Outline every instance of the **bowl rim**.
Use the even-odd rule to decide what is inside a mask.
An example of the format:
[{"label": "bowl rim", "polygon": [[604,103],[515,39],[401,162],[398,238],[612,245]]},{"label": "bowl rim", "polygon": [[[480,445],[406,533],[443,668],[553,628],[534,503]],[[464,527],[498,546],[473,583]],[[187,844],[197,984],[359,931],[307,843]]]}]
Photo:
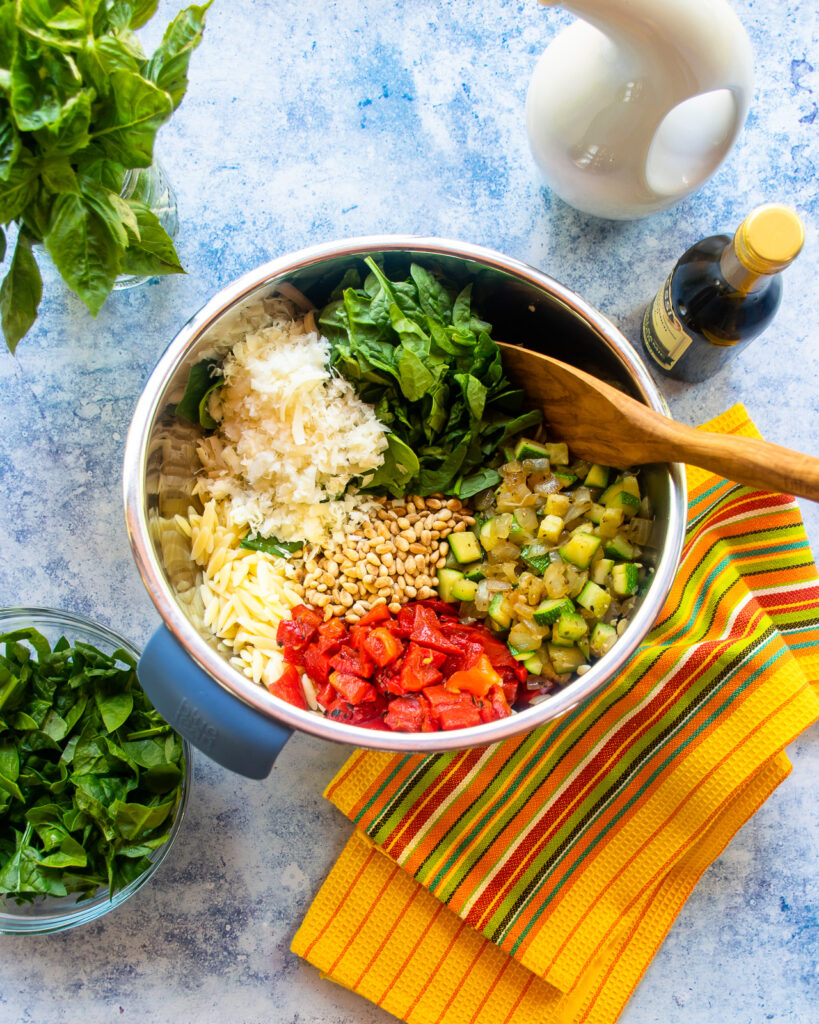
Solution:
[{"label": "bowl rim", "polygon": [[223,316],[258,290],[327,259],[357,258],[371,253],[404,252],[409,255],[459,258],[514,277],[557,299],[590,327],[632,379],[646,404],[665,415],[669,411],[661,392],[634,349],[616,326],[584,299],[540,270],[489,248],[450,239],[410,235],[368,235],[321,243],[280,256],[256,267],[222,288],[196,312],[172,339],[146,383],[136,405],[126,439],[123,469],[123,493],[126,527],[136,564],[150,597],[170,632],[198,665],[222,688],[266,717],[321,738],[366,748],[401,752],[432,753],[488,745],[528,731],[575,708],[605,686],[620,671],[652,627],[671,588],[679,563],[685,536],[687,502],[684,465],[668,462],[669,510],[666,538],[648,593],[616,645],[586,673],[540,703],[504,719],[464,729],[430,733],[388,733],[334,721],[286,703],[243,675],[202,638],[175,600],[151,540],[144,492],[148,455],[147,442],[168,383],[189,349]]},{"label": "bowl rim", "polygon": [[[24,906],[28,908],[43,907],[43,913],[22,913],[7,909],[18,905],[6,897],[0,898],[0,935],[36,935],[63,931],[97,919],[119,906],[145,885],[154,875],[164,861],[179,833],[188,803],[192,781],[193,747],[187,739],[181,736],[185,759],[185,768],[179,801],[167,841],[153,853],[150,864],[140,875],[125,886],[111,894],[102,888],[92,897],[78,902],[70,896],[49,898],[49,902],[35,901]],[[25,619],[34,629],[42,625],[78,627],[98,636],[116,648],[123,648],[138,661],[141,651],[133,642],[113,629],[78,612],[44,606],[0,607],[0,634],[11,631],[4,628],[8,620]],[[67,902],[61,908],[56,904],[61,898]]]}]

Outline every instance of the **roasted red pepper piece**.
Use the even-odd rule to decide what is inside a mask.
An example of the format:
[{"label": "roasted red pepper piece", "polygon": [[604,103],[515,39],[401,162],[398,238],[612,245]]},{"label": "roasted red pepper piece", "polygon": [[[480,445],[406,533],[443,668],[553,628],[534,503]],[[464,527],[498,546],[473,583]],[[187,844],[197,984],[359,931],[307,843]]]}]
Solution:
[{"label": "roasted red pepper piece", "polygon": [[321,653],[331,656],[337,652],[348,636],[347,626],[340,619],[331,619],[321,625],[318,630],[319,637],[314,641]]},{"label": "roasted red pepper piece", "polygon": [[470,668],[456,672],[446,679],[446,688],[455,692],[465,691],[482,698],[494,687],[500,689],[502,685],[502,678],[493,667],[486,654],[482,653],[478,660]]},{"label": "roasted red pepper piece", "polygon": [[387,709],[386,699],[381,695],[377,695],[376,700],[354,705],[341,697],[326,707],[327,717],[354,725],[367,725],[375,720],[380,720]]},{"label": "roasted red pepper piece", "polygon": [[322,707],[326,708],[338,699],[338,692],[329,682],[317,690],[316,698],[318,703],[322,705]]},{"label": "roasted red pepper piece", "polygon": [[422,690],[426,687],[438,683],[443,677],[440,668],[446,659],[446,655],[440,652],[426,648],[411,642],[401,662],[400,677],[400,683],[404,693]]},{"label": "roasted red pepper piece", "polygon": [[433,648],[446,654],[456,655],[460,653],[460,647],[450,639],[443,634],[439,626],[439,622],[433,610],[423,605],[416,605],[415,614],[410,639],[416,643]]},{"label": "roasted red pepper piece", "polygon": [[481,715],[483,721],[495,721],[509,716],[513,713],[507,701],[502,687],[493,687],[485,697],[482,702]]},{"label": "roasted red pepper piece", "polygon": [[391,614],[385,603],[371,609],[361,618],[357,624],[359,626],[369,626],[384,622],[391,618]]},{"label": "roasted red pepper piece", "polygon": [[284,647],[287,660],[292,662],[296,660],[294,656],[304,650],[307,645],[318,633],[318,629],[322,622],[321,617],[314,611],[306,605],[297,605],[291,611],[291,618],[280,622],[277,628],[277,642]]},{"label": "roasted red pepper piece", "polygon": [[269,692],[292,705],[306,710],[308,706],[302,685],[299,670],[293,665],[288,664],[280,677],[267,686]]},{"label": "roasted red pepper piece", "polygon": [[326,685],[329,681],[329,676],[332,669],[330,656],[321,650],[318,643],[311,643],[304,651],[302,657],[302,665],[305,672],[316,685],[321,686]]},{"label": "roasted red pepper piece", "polygon": [[342,646],[338,652],[330,659],[331,666],[341,672],[356,675],[363,679],[369,679],[373,674],[375,666],[369,655],[364,651],[356,650],[348,646]]},{"label": "roasted red pepper piece", "polygon": [[429,700],[433,716],[438,719],[442,729],[448,730],[452,729],[467,728],[481,723],[480,702],[476,702],[469,693],[453,693],[443,685],[429,686],[424,692],[424,696]]},{"label": "roasted red pepper piece", "polygon": [[378,694],[374,686],[358,676],[339,671],[333,671],[330,676],[330,683],[346,701],[355,705],[376,700]]},{"label": "roasted red pepper piece", "polygon": [[383,693],[398,695],[402,695],[406,692],[401,682],[401,666],[399,662],[395,662],[382,668],[377,670],[374,681],[377,688]]},{"label": "roasted red pepper piece", "polygon": [[396,622],[390,627],[396,635],[409,640],[414,625],[415,615],[415,605],[412,603],[402,606],[397,615]]},{"label": "roasted red pepper piece", "polygon": [[370,631],[363,641],[363,649],[381,669],[397,659],[402,654],[404,646],[401,640],[393,635],[387,627],[376,627]]},{"label": "roasted red pepper piece", "polygon": [[399,697],[389,702],[388,709],[383,722],[393,731],[412,732],[423,732],[438,731],[439,726],[432,716],[430,706],[423,694]]},{"label": "roasted red pepper piece", "polygon": [[458,606],[452,605],[435,598],[429,598],[421,601],[416,604],[430,609],[439,617],[447,617],[455,619],[457,622],[458,616]]}]

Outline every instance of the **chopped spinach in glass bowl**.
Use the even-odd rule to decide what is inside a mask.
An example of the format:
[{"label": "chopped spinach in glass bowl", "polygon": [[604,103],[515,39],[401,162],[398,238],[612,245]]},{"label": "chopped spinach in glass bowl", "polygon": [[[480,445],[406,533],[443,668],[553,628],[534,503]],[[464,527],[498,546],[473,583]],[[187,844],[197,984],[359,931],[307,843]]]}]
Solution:
[{"label": "chopped spinach in glass bowl", "polygon": [[60,931],[91,921],[121,904],[146,883],[167,855],[180,827],[190,785],[191,748],[154,710],[137,681],[135,667],[140,652],[120,635],[77,614],[41,608],[0,609],[0,934],[33,934]]}]

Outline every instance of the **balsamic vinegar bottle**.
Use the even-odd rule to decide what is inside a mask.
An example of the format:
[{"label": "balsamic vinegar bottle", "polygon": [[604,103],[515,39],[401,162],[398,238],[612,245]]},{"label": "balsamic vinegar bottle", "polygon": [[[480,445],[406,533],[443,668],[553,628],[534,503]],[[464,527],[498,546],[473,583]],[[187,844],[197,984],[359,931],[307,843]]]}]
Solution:
[{"label": "balsamic vinegar bottle", "polygon": [[726,234],[703,238],[683,254],[644,315],[642,330],[643,346],[652,363],[669,376],[684,381],[704,381],[734,357],[771,322],[781,301],[782,285],[780,274],[797,256],[804,242],[804,226],[794,211],[783,205],[770,204],[757,208],[745,218],[732,238]]}]

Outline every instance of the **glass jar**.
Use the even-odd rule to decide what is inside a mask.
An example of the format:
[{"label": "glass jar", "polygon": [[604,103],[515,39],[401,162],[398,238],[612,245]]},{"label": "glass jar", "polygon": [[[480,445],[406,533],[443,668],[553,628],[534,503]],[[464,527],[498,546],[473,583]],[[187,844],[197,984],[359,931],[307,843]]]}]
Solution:
[{"label": "glass jar", "polygon": [[[142,202],[151,209],[170,238],[174,239],[178,232],[178,216],[176,195],[160,162],[156,158],[150,167],[130,169],[126,171],[120,195],[126,199],[131,198]],[[119,290],[133,287],[151,280],[151,275],[141,275],[121,274],[116,279],[112,289]]]}]

